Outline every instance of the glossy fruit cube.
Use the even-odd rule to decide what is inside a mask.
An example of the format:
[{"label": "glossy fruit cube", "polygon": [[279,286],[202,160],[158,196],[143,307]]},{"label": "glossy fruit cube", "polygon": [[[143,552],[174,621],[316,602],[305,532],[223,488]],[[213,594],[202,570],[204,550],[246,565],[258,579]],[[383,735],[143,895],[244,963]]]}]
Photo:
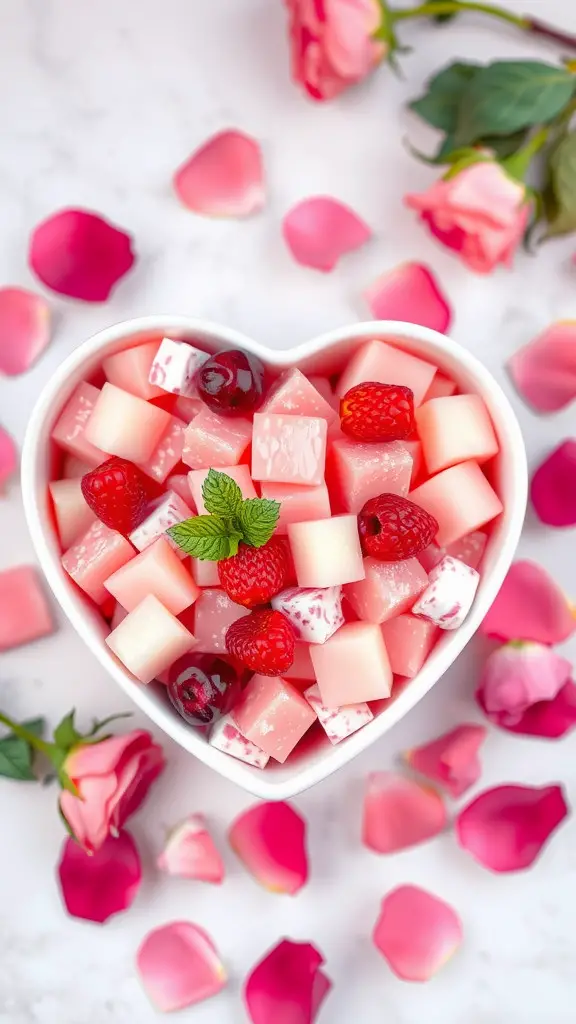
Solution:
[{"label": "glossy fruit cube", "polygon": [[189,398],[197,398],[197,391],[194,381],[195,374],[199,367],[210,358],[209,354],[186,342],[164,337],[155,354],[149,373],[150,382],[165,392]]},{"label": "glossy fruit cube", "polygon": [[303,680],[310,681],[315,680],[315,674],[310,655],[310,645],[303,642],[297,642],[295,646],[293,662],[289,669],[284,672],[284,678],[288,679]]},{"label": "glossy fruit cube", "polygon": [[412,501],[426,509],[438,521],[439,529],[435,539],[437,544],[442,547],[452,544],[468,534],[478,529],[499,515],[503,509],[502,503],[476,462],[468,461],[442,471],[412,491],[409,496]]},{"label": "glossy fruit cube", "polygon": [[497,454],[499,446],[489,413],[480,395],[466,394],[433,399],[424,403],[416,412],[416,420],[428,474],[433,474],[462,462],[473,460],[480,464]]},{"label": "glossy fruit cube", "polygon": [[50,495],[52,500],[58,533],[62,548],[65,550],[72,545],[77,538],[88,530],[95,518],[94,514],[85,501],[81,488],[81,477],[52,481],[49,486]]},{"label": "glossy fruit cube", "polygon": [[194,611],[194,634],[198,640],[197,647],[198,651],[217,654],[226,652],[225,635],[230,625],[238,619],[249,614],[249,610],[233,602],[223,590],[215,588],[204,588],[195,604]]},{"label": "glossy fruit cube", "polygon": [[314,685],[305,691],[303,695],[315,712],[320,723],[330,742],[335,745],[360,729],[374,718],[368,705],[364,702],[347,705],[336,708],[328,708],[323,705],[318,685]]},{"label": "glossy fruit cube", "polygon": [[0,653],[51,634],[55,628],[53,617],[40,581],[36,566],[18,566],[0,571]]},{"label": "glossy fruit cube", "polygon": [[308,643],[325,643],[344,623],[344,616],[342,612],[341,587],[335,586],[326,588],[309,588],[289,587],[273,597],[271,602],[273,609],[281,612],[290,622],[299,640]]},{"label": "glossy fruit cube", "polygon": [[284,371],[269,391],[260,409],[260,413],[284,414],[324,418],[331,424],[337,417],[333,404],[329,403],[302,372],[295,366]]},{"label": "glossy fruit cube", "polygon": [[487,535],[481,531],[475,531],[444,548],[440,547],[434,542],[418,555],[418,559],[428,573],[440,562],[445,555],[449,555],[462,561],[472,568],[477,570],[482,560],[488,539]]},{"label": "glossy fruit cube", "polygon": [[381,627],[393,674],[412,678],[420,671],[439,635],[438,628],[431,622],[408,613],[399,615],[383,623]]},{"label": "glossy fruit cube", "polygon": [[336,393],[341,397],[351,388],[363,382],[373,382],[407,386],[413,391],[415,407],[421,403],[433,380],[436,370],[434,365],[391,344],[380,340],[371,340],[358,347],[348,363],[338,382]]},{"label": "glossy fruit cube", "polygon": [[210,731],[209,742],[210,746],[255,767],[263,769],[269,761],[269,756],[241,733],[233,719],[230,713],[217,720]]},{"label": "glossy fruit cube", "polygon": [[263,676],[256,674],[249,681],[231,714],[241,733],[274,759],[283,763],[305,733],[316,720],[316,714],[300,693],[287,681],[278,677]]},{"label": "glossy fruit cube", "polygon": [[150,400],[160,396],[164,393],[161,388],[149,383],[149,373],[159,345],[159,339],[154,339],[136,347],[124,349],[104,359],[102,366],[107,379],[111,384],[145,400]]},{"label": "glossy fruit cube", "polygon": [[101,604],[110,596],[103,583],[111,574],[124,565],[135,556],[134,548],[125,537],[109,528],[98,519],[89,528],[65,553],[62,558],[63,567],[81,589],[98,604]]},{"label": "glossy fruit cube", "polygon": [[218,563],[214,561],[193,558],[191,559],[192,573],[193,577],[198,586],[202,588],[207,587],[214,587],[219,588],[220,584],[218,570]]},{"label": "glossy fruit cube", "polygon": [[86,429],[100,394],[97,388],[83,381],[75,389],[60,415],[52,431],[52,439],[61,449],[85,463],[92,468],[105,461],[107,457],[106,453],[91,443],[86,434]]},{"label": "glossy fruit cube", "polygon": [[[249,467],[245,465],[238,466],[231,466],[219,471],[223,472],[237,483],[240,488],[244,499],[257,498],[257,493],[250,475]],[[199,515],[206,514],[206,509],[203,501],[202,492],[202,488],[205,480],[209,473],[209,469],[192,470],[188,475],[188,482],[190,491]]]},{"label": "glossy fruit cube", "polygon": [[[172,491],[167,491],[149,504],[146,517],[143,521],[130,535],[130,541],[138,551],[143,551],[156,540],[165,534],[167,529],[172,526],[191,518],[194,514],[190,508],[179,495]],[[186,554],[171,538],[165,537],[181,559],[186,558]]]},{"label": "glossy fruit cube", "polygon": [[324,645],[310,645],[310,652],[323,705],[329,708],[387,698],[391,693],[392,673],[382,633],[379,626],[366,622],[351,622],[343,626]]},{"label": "glossy fruit cube", "polygon": [[423,400],[428,401],[434,398],[447,397],[454,395],[457,389],[457,385],[455,381],[438,371],[435,375],[431,384]]},{"label": "glossy fruit cube", "polygon": [[124,666],[142,683],[149,683],[180,657],[195,646],[195,638],[179,621],[154,595],[150,594],[133,610],[124,619],[106,638],[106,643]]},{"label": "glossy fruit cube", "polygon": [[290,523],[295,523],[330,518],[331,512],[328,489],[325,483],[315,486],[309,487],[271,482],[263,482],[261,486],[261,493],[263,498],[274,500],[280,503],[280,512],[275,532],[279,534],[286,534]]},{"label": "glossy fruit cube", "polygon": [[383,493],[391,493],[406,496],[410,488],[413,466],[413,457],[403,442],[363,443],[347,439],[338,439],[333,442],[331,448],[333,474],[330,484],[336,506],[355,513],[359,513],[366,501]]},{"label": "glossy fruit cube", "polygon": [[171,416],[167,427],[147,461],[140,463],[140,468],[149,476],[160,484],[164,483],[171,472],[181,459],[184,443],[186,424],[174,416]]},{"label": "glossy fruit cube", "polygon": [[419,597],[413,608],[414,614],[423,616],[444,630],[455,630],[463,623],[472,606],[480,580],[478,572],[459,560],[446,555],[442,560],[430,573],[428,586]]},{"label": "glossy fruit cube", "polygon": [[150,457],[170,423],[170,415],[163,410],[128,392],[109,383],[105,383],[97,400],[86,428],[86,436],[89,441],[109,454],[118,456],[140,464],[146,462]]},{"label": "glossy fruit cube", "polygon": [[418,560],[413,558],[397,562],[384,562],[368,556],[364,561],[365,578],[344,588],[344,594],[359,618],[372,623],[381,623],[411,609],[412,605],[428,584],[428,576]]},{"label": "glossy fruit cube", "polygon": [[318,417],[257,413],[254,416],[254,427],[252,441],[252,476],[254,480],[310,486],[320,485],[324,480],[326,455],[327,421]]},{"label": "glossy fruit cube", "polygon": [[204,406],[191,422],[186,429],[185,442],[181,460],[193,469],[207,469],[211,467],[221,469],[238,464],[250,442],[252,437],[252,425],[250,421],[242,418],[229,418],[221,417]]},{"label": "glossy fruit cube", "polygon": [[297,523],[293,523],[288,526],[288,535],[299,587],[316,587],[325,588],[353,582],[364,578],[364,567],[357,525],[357,517],[353,515],[340,515],[328,519]]},{"label": "glossy fruit cube", "polygon": [[200,590],[190,573],[166,539],[161,537],[151,545],[110,576],[105,582],[105,587],[128,612],[133,611],[149,593],[155,595],[172,614],[178,615],[191,605],[199,596]]}]

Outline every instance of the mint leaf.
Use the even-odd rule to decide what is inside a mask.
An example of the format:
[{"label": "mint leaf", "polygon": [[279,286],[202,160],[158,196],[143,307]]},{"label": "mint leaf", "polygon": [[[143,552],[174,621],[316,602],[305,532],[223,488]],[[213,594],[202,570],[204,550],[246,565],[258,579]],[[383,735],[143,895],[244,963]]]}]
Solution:
[{"label": "mint leaf", "polygon": [[218,561],[236,554],[238,549],[238,544],[242,537],[227,521],[216,515],[204,515],[193,517],[169,528],[166,532],[188,555],[204,560]]},{"label": "mint leaf", "polygon": [[238,519],[243,538],[246,543],[257,548],[262,546],[271,538],[278,520],[280,509],[280,503],[267,499],[256,498],[245,500],[241,506]]},{"label": "mint leaf", "polygon": [[82,735],[76,730],[74,722],[76,712],[74,708],[69,714],[64,717],[54,731],[53,738],[57,746],[67,751],[82,740]]},{"label": "mint leaf", "polygon": [[202,494],[205,507],[207,512],[225,518],[232,518],[238,514],[243,501],[241,489],[235,481],[225,473],[210,469],[202,487]]}]

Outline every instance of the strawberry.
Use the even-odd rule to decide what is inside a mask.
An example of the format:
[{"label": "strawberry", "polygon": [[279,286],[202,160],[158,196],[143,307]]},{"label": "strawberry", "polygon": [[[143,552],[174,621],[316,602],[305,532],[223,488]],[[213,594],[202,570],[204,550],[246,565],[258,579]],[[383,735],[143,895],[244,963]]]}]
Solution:
[{"label": "strawberry", "polygon": [[340,401],[341,430],[348,436],[357,440],[372,442],[402,440],[411,436],[415,429],[413,393],[407,386],[365,382],[350,389]]},{"label": "strawberry", "polygon": [[225,640],[227,651],[253,672],[269,676],[278,676],[290,668],[294,659],[295,633],[288,619],[280,612],[269,609],[256,610],[232,623],[227,630]]},{"label": "strawberry", "polygon": [[127,534],[137,527],[145,517],[147,504],[151,496],[151,485],[144,474],[133,462],[117,457],[113,457],[83,476],[81,482],[82,493],[86,502],[95,514],[106,526],[123,534]]},{"label": "strawberry", "polygon": [[436,535],[439,527],[435,518],[423,508],[406,498],[392,493],[385,493],[367,501],[358,516],[358,525],[361,543],[364,554],[382,561],[398,561],[410,558],[422,551],[430,544]]},{"label": "strawberry", "polygon": [[281,538],[273,536],[267,543],[258,548],[253,547],[241,542],[237,554],[218,562],[218,573],[221,585],[230,598],[235,602],[249,608],[266,604],[278,593],[288,585],[290,567],[287,546]]}]

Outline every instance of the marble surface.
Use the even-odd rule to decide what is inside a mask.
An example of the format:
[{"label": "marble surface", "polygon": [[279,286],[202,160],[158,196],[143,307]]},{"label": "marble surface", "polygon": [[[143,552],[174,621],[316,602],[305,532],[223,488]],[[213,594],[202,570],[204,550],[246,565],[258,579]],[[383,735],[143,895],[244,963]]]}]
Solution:
[{"label": "marble surface", "polygon": [[[498,57],[555,57],[555,50],[476,17],[448,27],[404,26],[404,39],[416,49],[402,59],[403,78],[383,69],[365,86],[327,107],[312,106],[289,82],[281,0],[100,0],[95,5],[67,0],[0,0],[0,283],[33,285],[26,263],[27,237],[35,223],[58,207],[79,204],[99,210],[134,233],[140,260],[106,305],[88,307],[54,298],[55,343],[29,375],[0,383],[0,419],[20,441],[39,389],[68,352],[97,329],[130,316],[155,312],[190,313],[227,322],[274,347],[288,347],[322,330],[366,316],[360,293],[375,275],[403,260],[417,258],[433,265],[455,307],[454,338],[479,356],[511,392],[502,367],[508,355],[553,319],[575,315],[576,276],[570,240],[548,245],[536,259],[520,254],[514,272],[476,278],[433,244],[401,205],[402,194],[431,182],[432,171],[409,156],[404,141],[430,146],[433,136],[408,116],[403,104],[418,93],[428,75],[456,54],[480,60]],[[238,995],[246,972],[281,935],[314,940],[324,952],[336,988],[321,1015],[322,1024],[422,1024],[572,1024],[576,1016],[575,934],[576,824],[569,820],[532,872],[510,877],[490,876],[463,855],[449,835],[404,854],[380,859],[362,849],[358,838],[362,779],[369,770],[392,765],[399,751],[478,713],[472,701],[480,647],[473,644],[417,710],[350,767],[295,801],[309,819],[313,881],[295,900],[265,894],[226,853],[229,877],[222,889],[156,877],[152,864],[165,828],[191,809],[209,811],[222,847],[228,823],[251,799],[166,741],[168,770],[132,826],[149,870],[135,907],[102,929],[66,918],[53,876],[63,832],[55,810],[56,790],[0,781],[0,1022],[6,1024],[149,1024],[158,1019],[135,978],[134,953],[147,929],[173,918],[190,918],[210,930],[230,971],[230,986],[221,997],[182,1014],[182,1020],[204,1024],[236,1024],[246,1019]],[[0,705],[16,717],[45,712],[53,722],[75,704],[82,720],[127,708],[124,699],[61,617],[55,637],[0,657]],[[263,141],[271,198],[264,214],[246,223],[201,220],[183,210],[171,195],[170,176],[178,164],[211,132],[230,125],[246,128]],[[409,986],[395,979],[370,944],[371,933],[383,893],[399,882],[421,883],[456,905],[464,921],[466,941],[457,958],[428,986]],[[355,206],[376,230],[375,240],[326,277],[292,263],[279,236],[280,218],[293,201],[317,192],[332,193]],[[491,732],[485,748],[483,786],[509,780],[537,783],[562,780],[576,801],[574,738],[550,744]],[[521,551],[547,564],[567,590],[574,589],[574,532],[546,531],[529,517]],[[0,566],[33,558],[16,485],[0,506]],[[540,421],[512,396],[525,434],[531,465],[574,427],[574,409]],[[576,10],[564,0],[507,0],[510,8],[542,15],[576,32]]]}]

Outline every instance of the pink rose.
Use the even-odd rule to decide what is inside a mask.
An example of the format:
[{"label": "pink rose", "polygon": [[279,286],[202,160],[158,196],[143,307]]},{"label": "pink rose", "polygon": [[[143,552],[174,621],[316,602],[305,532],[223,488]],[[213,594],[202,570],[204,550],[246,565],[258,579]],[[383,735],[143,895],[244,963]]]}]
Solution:
[{"label": "pink rose", "polygon": [[350,85],[363,80],[386,54],[386,44],[381,40],[376,40],[372,37],[381,24],[382,10],[377,0],[285,0],[291,17],[290,29],[292,60],[292,73],[295,81],[303,85],[309,94],[316,100],[331,99]]},{"label": "pink rose", "polygon": [[531,203],[524,184],[509,177],[503,167],[496,162],[485,160],[465,167],[452,177],[436,182],[426,193],[406,196],[405,201],[408,206],[418,211],[434,235],[442,244],[458,253],[469,268],[479,273],[490,273],[499,262],[511,267],[514,254],[525,233],[531,210]]},{"label": "pink rose", "polygon": [[96,743],[78,745],[70,751],[62,767],[79,792],[79,797],[64,789],[60,796],[60,810],[79,844],[89,853],[97,851],[104,843],[109,834],[117,834],[143,801],[150,787],[165,766],[162,748],[154,743],[149,732],[138,730],[125,735],[111,737]]}]

